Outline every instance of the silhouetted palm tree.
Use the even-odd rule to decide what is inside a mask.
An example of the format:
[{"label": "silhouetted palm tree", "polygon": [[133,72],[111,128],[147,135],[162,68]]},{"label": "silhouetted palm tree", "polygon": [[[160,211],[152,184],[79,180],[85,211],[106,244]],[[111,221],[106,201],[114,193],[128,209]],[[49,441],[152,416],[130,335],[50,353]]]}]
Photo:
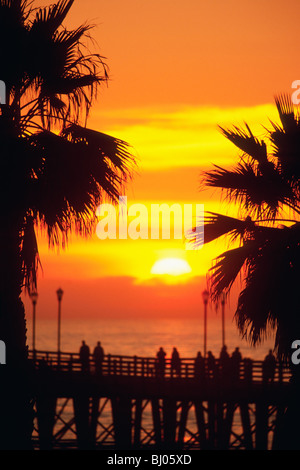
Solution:
[{"label": "silhouetted palm tree", "polygon": [[[239,330],[253,345],[263,340],[269,328],[275,331],[275,349],[279,358],[289,360],[292,351],[291,346],[292,342],[300,337],[300,297],[299,293],[300,267],[300,117],[289,97],[282,95],[275,100],[281,123],[280,125],[271,122],[270,129],[266,129],[265,139],[261,140],[255,137],[246,123],[244,128],[220,129],[225,136],[242,151],[238,161],[232,169],[217,167],[203,174],[204,187],[220,188],[228,203],[238,205],[238,214],[237,218],[209,212],[205,217],[204,234],[204,242],[207,243],[219,237],[226,236],[234,246],[217,257],[209,273],[209,277],[212,299],[217,300],[222,292],[228,293],[239,274],[243,284],[238,299],[235,316]],[[291,397],[285,420],[286,424],[279,447],[292,449],[299,448],[299,433],[297,427],[300,414],[298,399],[300,386],[299,373],[294,373],[295,392]]]},{"label": "silhouetted palm tree", "polygon": [[93,232],[96,207],[104,196],[115,201],[123,184],[131,173],[133,160],[127,144],[120,140],[86,128],[86,121],[99,85],[108,79],[107,69],[100,55],[90,53],[87,48],[90,25],[83,25],[73,30],[67,30],[62,24],[75,0],[60,0],[55,4],[45,8],[35,9],[30,0],[0,0],[0,78],[6,84],[6,100],[0,107],[1,220],[0,233],[0,339],[5,341],[7,349],[7,366],[1,370],[0,423],[0,448],[14,448],[29,447],[31,431],[27,389],[22,374],[26,369],[26,328],[23,305],[20,296],[23,288],[29,292],[36,287],[36,275],[39,259],[35,229],[38,225],[47,231],[50,245],[65,245],[70,231],[85,236]]},{"label": "silhouetted palm tree", "polygon": [[276,329],[275,348],[280,356],[290,355],[292,342],[300,331],[300,297],[297,292],[300,276],[300,119],[287,95],[276,98],[276,104],[282,125],[271,123],[272,128],[266,131],[266,140],[260,140],[253,135],[247,124],[245,130],[235,127],[230,130],[221,129],[222,133],[242,151],[235,168],[225,169],[217,166],[203,175],[204,186],[221,188],[228,203],[236,203],[238,207],[238,218],[208,212],[205,218],[204,233],[204,242],[207,243],[221,236],[228,236],[231,243],[239,242],[237,246],[226,251],[216,258],[209,274],[212,298],[217,299],[223,291],[228,293],[238,275],[242,273],[243,287],[239,296],[235,315],[240,330],[254,345],[261,341],[269,327]]}]

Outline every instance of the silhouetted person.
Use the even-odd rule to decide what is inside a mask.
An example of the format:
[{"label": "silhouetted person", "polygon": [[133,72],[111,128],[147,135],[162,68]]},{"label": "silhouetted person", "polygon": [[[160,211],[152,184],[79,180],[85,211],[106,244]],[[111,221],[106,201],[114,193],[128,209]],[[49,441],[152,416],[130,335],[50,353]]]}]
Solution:
[{"label": "silhouetted person", "polygon": [[230,367],[230,357],[227,351],[227,347],[228,346],[224,345],[221,350],[220,355],[219,362],[220,368],[221,378],[223,381],[227,381],[229,379]]},{"label": "silhouetted person", "polygon": [[180,357],[178,351],[176,347],[174,347],[172,352],[171,361],[171,370],[172,374],[174,372],[178,375],[176,376],[180,376],[181,368],[181,364]]},{"label": "silhouetted person", "polygon": [[159,376],[163,377],[165,372],[165,361],[166,353],[161,346],[159,350],[157,353],[157,371]]},{"label": "silhouetted person", "polygon": [[199,350],[195,359],[194,366],[194,374],[195,378],[199,378],[202,381],[204,381],[205,377],[205,363],[204,358]]},{"label": "silhouetted person", "polygon": [[220,355],[220,360],[221,362],[225,361],[223,362],[229,361],[229,357],[230,357],[227,351],[227,347],[228,346],[224,345],[221,350]]},{"label": "silhouetted person", "polygon": [[240,365],[242,358],[242,356],[240,352],[238,347],[236,347],[231,357],[231,374],[234,381],[235,381],[239,380],[240,374]]},{"label": "silhouetted person", "polygon": [[94,349],[93,355],[95,364],[95,369],[97,374],[102,374],[102,366],[104,358],[104,351],[101,345],[101,343],[102,342],[98,341],[96,346]]},{"label": "silhouetted person", "polygon": [[215,374],[216,366],[215,358],[211,351],[208,351],[207,360],[208,377],[213,378],[215,378]]},{"label": "silhouetted person", "polygon": [[274,380],[276,365],[276,360],[272,352],[272,350],[269,350],[269,353],[265,358],[263,362],[263,382],[266,383],[273,382]]},{"label": "silhouetted person", "polygon": [[89,371],[89,364],[90,350],[88,345],[86,345],[85,341],[82,341],[82,345],[80,349],[80,360],[82,368],[82,371],[86,372]]}]

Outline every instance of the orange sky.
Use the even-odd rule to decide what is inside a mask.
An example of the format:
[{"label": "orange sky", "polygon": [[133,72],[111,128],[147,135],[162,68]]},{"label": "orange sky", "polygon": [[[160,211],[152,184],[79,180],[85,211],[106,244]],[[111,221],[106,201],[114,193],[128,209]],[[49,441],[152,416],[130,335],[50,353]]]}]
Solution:
[{"label": "orange sky", "polygon": [[[219,204],[219,194],[199,193],[200,171],[211,167],[212,162],[221,165],[231,165],[236,155],[236,149],[219,134],[217,125],[242,124],[245,120],[261,136],[265,135],[261,124],[268,125],[268,119],[277,119],[273,103],[274,94],[291,91],[291,83],[298,78],[298,36],[295,21],[298,3],[294,1],[240,1],[158,0],[147,1],[133,0],[75,0],[66,25],[73,28],[86,21],[97,25],[91,34],[99,46],[94,48],[106,57],[110,70],[109,88],[103,86],[88,123],[89,127],[109,133],[130,143],[138,160],[138,173],[127,189],[128,203],[203,203],[206,210],[228,211],[228,207]],[[39,276],[39,315],[46,317],[56,315],[55,289],[60,286],[65,290],[64,313],[65,317],[96,316],[156,315],[163,316],[198,315],[204,278],[213,258],[225,248],[221,241],[194,252],[184,250],[183,240],[99,240],[95,235],[91,241],[72,239],[67,251],[59,254],[48,250],[46,241],[40,236],[40,249],[43,271]],[[154,262],[169,255],[186,259],[192,268],[188,280],[178,277],[178,284],[168,284],[165,277],[153,282],[150,272]],[[30,317],[30,302],[26,299],[27,312]],[[36,4],[45,5],[53,2],[42,1]]]}]

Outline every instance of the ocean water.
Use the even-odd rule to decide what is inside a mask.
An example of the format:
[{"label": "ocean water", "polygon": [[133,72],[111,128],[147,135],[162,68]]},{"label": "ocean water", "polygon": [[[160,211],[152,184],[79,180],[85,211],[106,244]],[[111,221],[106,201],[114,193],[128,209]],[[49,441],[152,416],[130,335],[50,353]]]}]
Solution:
[{"label": "ocean water", "polygon": [[[121,355],[135,355],[145,357],[154,357],[158,349],[162,345],[169,356],[174,346],[178,349],[181,357],[192,358],[199,351],[203,352],[203,318],[197,319],[186,318],[180,319],[145,319],[141,318],[127,319],[110,319],[106,318],[98,319],[61,319],[61,351],[66,352],[78,352],[83,339],[93,349],[97,341],[101,341],[103,347],[106,354]],[[243,356],[258,360],[263,359],[273,345],[272,337],[268,338],[264,343],[256,347],[251,346],[248,342],[239,335],[235,323],[230,319],[226,319],[225,328],[225,342],[230,354],[238,345]],[[36,350],[57,351],[57,319],[36,319]],[[221,348],[221,315],[212,314],[207,320],[207,351],[211,350],[217,358]],[[32,348],[32,320],[30,316],[27,321],[28,337],[28,346]]]}]

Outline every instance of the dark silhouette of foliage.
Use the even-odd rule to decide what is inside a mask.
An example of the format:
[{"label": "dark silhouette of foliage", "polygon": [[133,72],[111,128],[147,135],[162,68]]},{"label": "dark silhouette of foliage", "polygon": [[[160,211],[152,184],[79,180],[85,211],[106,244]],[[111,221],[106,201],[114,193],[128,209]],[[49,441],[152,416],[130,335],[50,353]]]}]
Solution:
[{"label": "dark silhouette of foliage", "polygon": [[215,259],[208,275],[212,299],[217,300],[224,291],[227,295],[238,276],[242,274],[242,289],[239,295],[235,316],[239,330],[252,344],[257,344],[264,339],[269,328],[275,329],[275,349],[280,357],[289,357],[291,349],[291,344],[300,329],[300,299],[297,288],[300,276],[300,118],[289,97],[284,95],[275,99],[281,124],[271,123],[271,128],[266,130],[266,137],[264,141],[255,137],[247,124],[244,128],[221,129],[224,136],[242,151],[235,166],[231,169],[218,167],[203,173],[203,187],[220,188],[227,202],[238,206],[238,218],[208,212],[205,217],[204,240],[197,241],[207,243],[222,236],[228,236],[230,243],[238,242],[238,246],[223,253]]},{"label": "dark silhouette of foliage", "polygon": [[101,55],[88,53],[86,42],[91,26],[83,25],[74,30],[67,30],[62,23],[75,0],[60,0],[57,4],[35,10],[29,1],[2,0],[0,4],[0,40],[5,46],[0,50],[1,78],[6,84],[6,104],[1,106],[0,127],[0,137],[2,144],[2,163],[5,176],[2,186],[2,192],[9,206],[11,201],[16,201],[22,222],[21,230],[23,234],[22,257],[25,285],[28,290],[36,287],[35,267],[37,255],[34,226],[37,222],[47,229],[50,244],[65,244],[70,230],[86,236],[93,229],[95,209],[104,195],[115,201],[120,189],[130,174],[133,161],[127,143],[80,125],[81,121],[85,124],[99,85],[108,79],[107,68]]},{"label": "dark silhouette of foliage", "polygon": [[117,200],[119,192],[132,173],[134,162],[130,148],[124,141],[87,128],[87,120],[90,109],[96,99],[98,87],[108,79],[107,67],[101,55],[89,52],[88,45],[90,38],[91,25],[85,24],[73,30],[66,29],[64,21],[75,0],[58,0],[55,4],[42,8],[35,8],[33,2],[26,0],[0,0],[0,77],[6,86],[6,99],[0,105],[0,193],[2,204],[0,235],[0,334],[7,347],[6,397],[0,396],[0,448],[28,448],[31,434],[29,412],[26,408],[29,393],[24,385],[27,353],[24,308],[20,298],[23,288],[29,293],[37,287],[37,269],[40,263],[35,229],[40,226],[46,230],[50,246],[65,246],[71,231],[84,236],[90,235],[95,227],[95,210],[104,197],[113,202]]}]

